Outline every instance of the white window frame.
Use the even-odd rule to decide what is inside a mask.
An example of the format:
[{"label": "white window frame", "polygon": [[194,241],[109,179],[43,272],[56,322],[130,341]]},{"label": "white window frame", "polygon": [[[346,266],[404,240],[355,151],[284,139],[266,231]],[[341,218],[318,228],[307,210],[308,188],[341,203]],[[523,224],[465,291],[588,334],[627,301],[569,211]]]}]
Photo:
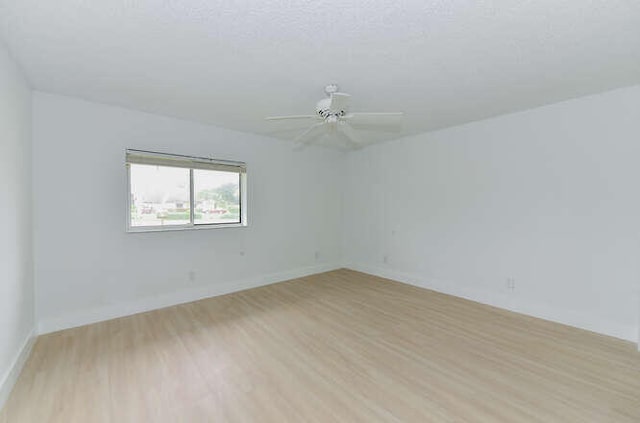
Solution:
[{"label": "white window frame", "polygon": [[[247,180],[246,163],[241,162],[163,153],[132,149],[126,149],[125,154],[125,162],[127,178],[127,190],[126,231],[130,233],[147,232],[163,232],[181,230],[192,230],[246,227],[248,223],[247,218]],[[190,182],[190,222],[186,224],[159,226],[131,226],[131,164],[145,164],[166,167],[175,167],[189,170]],[[213,170],[220,170],[234,172],[239,174],[239,192],[240,222],[226,223],[213,223],[195,224],[194,169]]]}]

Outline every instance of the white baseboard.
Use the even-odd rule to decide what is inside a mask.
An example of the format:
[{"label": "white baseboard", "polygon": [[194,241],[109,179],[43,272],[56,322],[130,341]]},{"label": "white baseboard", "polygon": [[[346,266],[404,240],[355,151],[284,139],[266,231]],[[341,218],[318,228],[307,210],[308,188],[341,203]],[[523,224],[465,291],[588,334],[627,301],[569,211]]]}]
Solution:
[{"label": "white baseboard", "polygon": [[360,263],[351,263],[342,266],[353,270],[401,282],[419,287],[462,298],[503,309],[558,323],[610,336],[629,341],[640,344],[638,337],[638,328],[634,326],[627,327],[604,319],[595,319],[591,315],[553,308],[540,304],[534,304],[513,299],[507,296],[468,287],[445,283],[441,281],[429,280],[419,275],[401,272],[391,268],[374,266]]},{"label": "white baseboard", "polygon": [[109,304],[89,309],[77,311],[58,316],[39,319],[38,328],[38,334],[44,334],[85,325],[171,306],[226,294],[324,272],[338,269],[343,267],[337,264],[323,264],[314,266],[299,268],[287,271],[253,277],[246,279],[213,284],[145,298],[123,303]]},{"label": "white baseboard", "polygon": [[21,347],[16,354],[11,366],[7,370],[0,380],[0,409],[1,411],[12,390],[20,374],[25,363],[30,355],[31,351],[36,339],[35,331],[31,331],[24,341]]}]

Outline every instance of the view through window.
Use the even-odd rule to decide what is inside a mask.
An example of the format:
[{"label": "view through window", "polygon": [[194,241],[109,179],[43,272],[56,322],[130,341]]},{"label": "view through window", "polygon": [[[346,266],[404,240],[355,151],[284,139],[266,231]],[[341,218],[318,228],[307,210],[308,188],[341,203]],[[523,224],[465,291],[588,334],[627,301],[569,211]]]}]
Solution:
[{"label": "view through window", "polygon": [[200,170],[193,170],[194,190],[196,204],[194,220],[196,224],[227,223],[240,223],[240,174],[220,171],[216,171]]},{"label": "view through window", "polygon": [[159,229],[166,227],[215,226],[229,224],[242,224],[242,211],[243,180],[245,169],[243,165],[220,164],[206,159],[186,159],[182,156],[160,155],[156,153],[146,155],[127,151],[127,163],[129,174],[129,227],[133,229]]}]

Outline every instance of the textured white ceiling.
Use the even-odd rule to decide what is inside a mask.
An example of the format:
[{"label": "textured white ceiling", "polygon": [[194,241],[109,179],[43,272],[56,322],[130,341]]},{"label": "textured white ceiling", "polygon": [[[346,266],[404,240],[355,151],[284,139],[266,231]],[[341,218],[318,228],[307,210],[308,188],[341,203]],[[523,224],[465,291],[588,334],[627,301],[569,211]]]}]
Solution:
[{"label": "textured white ceiling", "polygon": [[404,111],[406,115],[403,133],[394,134],[371,132],[365,134],[371,141],[439,128],[640,82],[640,0],[359,0],[317,0],[161,0],[0,0],[0,33],[37,89],[208,123],[229,128],[287,138],[295,136],[289,123],[264,122],[267,115],[312,113],[326,83],[337,82],[345,92],[353,94],[352,109],[359,111]]}]

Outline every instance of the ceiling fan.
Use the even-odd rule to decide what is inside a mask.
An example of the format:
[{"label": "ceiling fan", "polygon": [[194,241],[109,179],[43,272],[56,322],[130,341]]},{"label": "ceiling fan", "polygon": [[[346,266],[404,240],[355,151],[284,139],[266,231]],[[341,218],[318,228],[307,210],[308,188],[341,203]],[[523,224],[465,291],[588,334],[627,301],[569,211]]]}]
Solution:
[{"label": "ceiling fan", "polygon": [[294,141],[297,147],[302,147],[314,141],[321,135],[328,132],[338,132],[344,135],[350,146],[355,149],[363,147],[365,143],[357,134],[354,125],[363,126],[381,125],[399,127],[403,114],[402,112],[365,113],[353,113],[349,111],[350,95],[338,91],[338,86],[334,84],[325,86],[325,93],[328,97],[319,101],[316,105],[316,114],[267,117],[266,120],[272,121],[287,120],[303,120],[316,121],[310,127],[296,137]]}]

